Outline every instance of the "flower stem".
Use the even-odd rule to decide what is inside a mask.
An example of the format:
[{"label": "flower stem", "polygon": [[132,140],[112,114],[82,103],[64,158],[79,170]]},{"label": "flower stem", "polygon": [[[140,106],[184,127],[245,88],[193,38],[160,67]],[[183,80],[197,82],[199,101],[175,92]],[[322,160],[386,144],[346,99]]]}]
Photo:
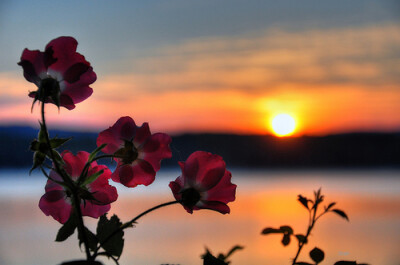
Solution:
[{"label": "flower stem", "polygon": [[304,245],[308,242],[308,238],[316,222],[316,216],[318,205],[315,205],[315,206],[313,209],[312,217],[309,221],[307,232],[303,241],[300,242],[299,245],[297,252],[293,260],[292,265],[295,265],[302,249]]},{"label": "flower stem", "polygon": [[96,157],[91,161],[87,161],[78,179],[78,182],[79,184],[83,182],[84,181],[88,170],[92,162],[98,160],[98,159],[107,158],[112,158],[115,156],[111,155],[101,155]]},{"label": "flower stem", "polygon": [[138,215],[128,222],[127,222],[123,224],[117,229],[102,241],[97,248],[93,256],[94,257],[98,256],[98,252],[103,245],[114,236],[118,233],[129,227],[132,227],[133,224],[142,217],[147,214],[157,209],[170,205],[180,203],[180,201],[173,201],[165,203],[164,203],[151,208],[145,211]]},{"label": "flower stem", "polygon": [[[56,172],[60,175],[65,183],[70,187],[74,187],[72,180],[67,176],[65,174],[55,157],[52,151],[49,134],[47,128],[45,117],[45,104],[46,103],[42,102],[41,110],[42,124],[44,131],[46,142],[50,151],[50,157],[54,164]],[[81,234],[85,249],[87,260],[91,260],[91,255],[89,250],[88,241],[86,236],[82,213],[80,207],[80,199],[77,193],[76,194],[76,189],[72,189],[73,204],[78,217],[78,225],[79,233]]]}]

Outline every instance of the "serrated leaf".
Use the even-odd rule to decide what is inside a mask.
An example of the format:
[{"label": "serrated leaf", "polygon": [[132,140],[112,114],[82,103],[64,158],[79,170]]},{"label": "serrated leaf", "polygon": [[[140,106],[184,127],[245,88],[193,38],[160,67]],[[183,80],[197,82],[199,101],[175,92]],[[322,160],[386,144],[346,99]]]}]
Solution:
[{"label": "serrated leaf", "polygon": [[[98,222],[97,231],[97,237],[103,248],[110,255],[119,257],[122,253],[123,248],[124,244],[124,240],[123,238],[124,234],[123,230],[119,230],[122,224],[119,219],[115,214],[108,221],[106,214],[101,216]],[[112,236],[110,235],[115,234]]]},{"label": "serrated leaf", "polygon": [[349,219],[347,215],[344,211],[337,209],[333,209],[332,212],[334,212],[348,221],[349,221]]},{"label": "serrated leaf", "polygon": [[295,235],[297,239],[299,242],[299,243],[303,243],[306,244],[307,242],[306,237],[305,236],[301,234],[296,234],[298,235]]},{"label": "serrated leaf", "polygon": [[283,231],[282,230],[268,227],[269,228],[262,229],[264,230],[260,233],[266,235],[268,234],[277,233],[283,233]]},{"label": "serrated leaf", "polygon": [[67,221],[59,230],[57,234],[56,239],[55,241],[60,242],[64,241],[70,236],[74,233],[77,226],[76,217],[73,213]]},{"label": "serrated leaf", "polygon": [[90,176],[88,176],[82,184],[82,186],[85,186],[94,182],[100,175],[104,173],[104,170],[103,169],[95,173]]},{"label": "serrated leaf", "polygon": [[55,137],[55,138],[50,139],[50,144],[51,148],[57,148],[61,146],[68,141],[72,139],[72,137],[66,138],[59,138]]},{"label": "serrated leaf", "polygon": [[301,196],[303,195],[298,195],[298,200],[302,205],[308,209],[309,209],[308,202],[309,200],[305,197]]},{"label": "serrated leaf", "polygon": [[[97,248],[98,240],[96,236],[96,235],[93,234],[89,229],[85,227],[84,231],[85,231],[87,242],[88,240],[88,246],[90,250],[95,251]],[[79,241],[79,245],[83,244],[83,238],[81,234],[79,232],[78,237]]]},{"label": "serrated leaf", "polygon": [[286,234],[293,234],[293,229],[289,226],[280,226],[280,230],[284,232]]},{"label": "serrated leaf", "polygon": [[321,262],[324,258],[324,252],[320,249],[316,247],[312,250],[311,250],[309,254],[312,260],[317,264]]},{"label": "serrated leaf", "polygon": [[283,245],[286,246],[290,244],[290,235],[288,234],[284,234],[284,235],[281,242],[282,242]]},{"label": "serrated leaf", "polygon": [[107,144],[102,144],[102,145],[98,147],[89,155],[88,162],[91,163],[96,156]]}]

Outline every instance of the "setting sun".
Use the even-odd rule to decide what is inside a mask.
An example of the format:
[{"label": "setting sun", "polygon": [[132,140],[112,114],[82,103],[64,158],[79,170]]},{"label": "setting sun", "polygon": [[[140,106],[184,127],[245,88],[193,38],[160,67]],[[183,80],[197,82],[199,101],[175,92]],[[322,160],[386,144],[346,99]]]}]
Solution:
[{"label": "setting sun", "polygon": [[272,129],[275,135],[280,136],[286,136],[291,135],[294,131],[296,127],[296,123],[294,118],[288,114],[277,114],[272,120]]}]

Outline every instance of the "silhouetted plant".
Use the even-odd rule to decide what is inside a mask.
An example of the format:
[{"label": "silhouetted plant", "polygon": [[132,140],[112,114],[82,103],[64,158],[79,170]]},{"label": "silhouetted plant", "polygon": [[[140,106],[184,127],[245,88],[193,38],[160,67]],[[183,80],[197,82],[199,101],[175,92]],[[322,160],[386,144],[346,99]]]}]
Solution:
[{"label": "silhouetted plant", "polygon": [[230,251],[227,254],[219,253],[216,258],[211,252],[210,252],[208,248],[206,248],[206,253],[201,256],[204,261],[203,265],[227,265],[231,263],[228,259],[232,254],[238,250],[240,250],[244,249],[244,247],[239,245],[235,245],[237,246],[232,247]]},{"label": "silhouetted plant", "polygon": [[[289,245],[293,236],[298,242],[298,248],[294,258],[293,257],[292,265],[306,265],[319,264],[323,261],[325,256],[324,252],[320,249],[316,247],[310,251],[309,255],[314,263],[303,262],[297,261],[298,258],[304,246],[308,243],[311,232],[320,218],[327,213],[332,212],[349,221],[347,214],[342,210],[335,208],[336,202],[330,203],[321,210],[321,204],[324,200],[324,195],[321,194],[321,189],[317,190],[319,191],[314,191],[314,199],[309,199],[306,197],[298,194],[298,201],[307,209],[308,213],[308,225],[307,230],[305,234],[295,234],[293,230],[290,226],[285,225],[278,228],[274,228],[268,227],[262,230],[262,235],[277,234],[282,234],[282,239],[281,241],[283,246]],[[354,265],[358,263],[351,261],[340,261],[334,264],[337,265]]]}]

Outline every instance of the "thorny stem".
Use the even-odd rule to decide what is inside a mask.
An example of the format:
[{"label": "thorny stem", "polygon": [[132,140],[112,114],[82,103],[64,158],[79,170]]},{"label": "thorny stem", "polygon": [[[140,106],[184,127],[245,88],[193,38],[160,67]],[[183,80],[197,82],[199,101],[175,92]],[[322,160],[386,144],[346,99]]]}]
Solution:
[{"label": "thorny stem", "polygon": [[[78,216],[78,226],[79,232],[82,236],[83,243],[84,243],[87,260],[91,260],[91,255],[89,250],[88,241],[86,236],[82,213],[80,207],[80,200],[79,196],[76,191],[76,189],[72,189],[72,193],[73,205]],[[44,132],[46,140],[47,145],[50,150],[50,156],[55,166],[55,168],[57,172],[62,178],[64,182],[73,187],[73,183],[71,179],[65,175],[63,170],[61,170],[61,168],[52,151],[50,140],[46,124],[45,117],[45,104],[46,103],[42,102],[41,110],[42,124],[44,128]]]},{"label": "thorny stem", "polygon": [[123,224],[117,229],[107,237],[101,242],[100,241],[99,245],[93,255],[93,259],[94,258],[99,255],[98,250],[99,252],[100,248],[114,236],[118,233],[129,227],[132,227],[133,224],[142,217],[147,214],[157,209],[170,205],[179,203],[182,201],[173,201],[165,203],[164,203],[151,208],[145,211],[138,215],[130,221]]}]

